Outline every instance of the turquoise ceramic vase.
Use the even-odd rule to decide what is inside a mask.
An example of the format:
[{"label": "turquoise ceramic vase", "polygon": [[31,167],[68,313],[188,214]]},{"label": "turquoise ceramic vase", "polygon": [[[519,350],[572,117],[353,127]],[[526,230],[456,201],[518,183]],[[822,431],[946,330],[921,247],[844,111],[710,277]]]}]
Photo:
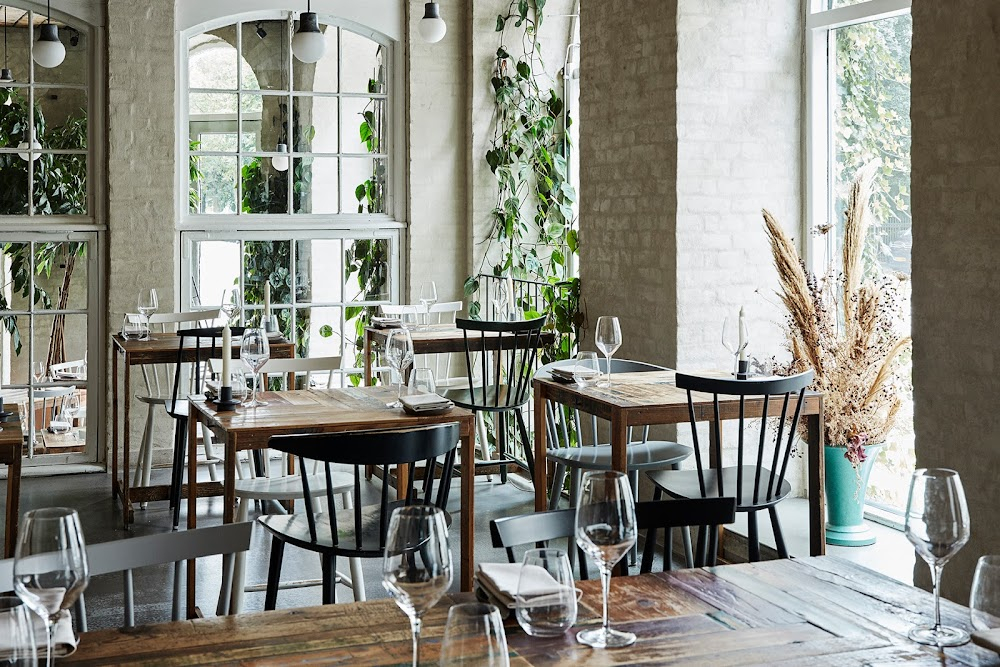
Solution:
[{"label": "turquoise ceramic vase", "polygon": [[873,544],[876,540],[874,533],[863,519],[864,503],[869,479],[874,462],[883,448],[883,444],[865,445],[866,459],[857,471],[845,455],[846,447],[825,446],[825,482],[827,515],[826,532],[826,544],[840,546],[863,546]]}]

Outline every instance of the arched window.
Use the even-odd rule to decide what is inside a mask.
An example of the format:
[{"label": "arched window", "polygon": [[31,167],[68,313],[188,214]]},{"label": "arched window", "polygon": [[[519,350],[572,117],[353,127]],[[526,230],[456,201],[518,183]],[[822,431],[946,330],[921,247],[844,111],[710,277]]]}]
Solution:
[{"label": "arched window", "polygon": [[224,286],[240,285],[245,297],[244,321],[256,322],[265,281],[270,281],[282,332],[297,342],[299,355],[344,355],[348,367],[353,363],[359,310],[388,300],[397,293],[400,235],[395,208],[393,165],[392,42],[377,33],[328,16],[319,18],[326,45],[325,55],[316,63],[302,63],[289,47],[298,23],[284,11],[199,28],[187,35],[182,125],[186,134],[185,188],[180,227],[182,236],[182,297],[188,309],[217,305]]}]

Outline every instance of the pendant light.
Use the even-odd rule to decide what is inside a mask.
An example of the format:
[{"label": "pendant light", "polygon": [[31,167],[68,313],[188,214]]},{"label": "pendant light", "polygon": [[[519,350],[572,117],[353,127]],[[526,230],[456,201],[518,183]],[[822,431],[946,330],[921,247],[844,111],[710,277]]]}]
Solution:
[{"label": "pendant light", "polygon": [[[29,147],[29,142],[25,140],[19,143],[17,149],[24,152],[19,152],[18,155],[21,159],[27,162],[29,158],[33,161],[37,161],[41,156],[41,154],[37,152],[31,154],[27,151]],[[42,145],[33,137],[30,143],[30,148],[35,151],[38,151],[42,149]]]},{"label": "pendant light", "polygon": [[276,152],[284,155],[275,155],[271,158],[272,166],[276,171],[283,172],[287,171],[289,167],[289,159],[287,155],[288,148],[286,143],[277,143]]},{"label": "pendant light", "polygon": [[[288,147],[286,143],[279,142],[276,147],[276,152],[282,154],[271,157],[271,161],[273,169],[279,172],[285,172],[289,169]],[[284,92],[286,88],[284,73],[284,66],[287,62],[287,58],[284,54],[284,36],[287,32],[287,25],[281,33],[281,40],[279,52],[283,61],[281,67],[281,88]],[[284,113],[282,113],[282,128],[281,132],[282,134],[286,131],[285,124]]]},{"label": "pendant light", "polygon": [[447,33],[447,27],[445,22],[440,16],[439,2],[427,2],[425,5],[425,14],[418,24],[418,31],[421,37],[425,42],[434,43],[441,41]]},{"label": "pendant light", "polygon": [[66,53],[66,49],[59,39],[58,26],[51,23],[51,9],[49,0],[47,7],[48,14],[46,23],[40,26],[40,35],[33,48],[33,59],[38,65],[48,68],[54,68],[63,62]]},{"label": "pendant light", "polygon": [[[10,84],[15,82],[11,71],[8,67],[7,50],[7,7],[4,5],[4,64],[2,69],[0,69],[0,84]],[[8,90],[8,103],[10,99],[10,93]]]},{"label": "pendant light", "polygon": [[299,20],[299,29],[293,37],[291,43],[292,52],[299,61],[306,63],[315,63],[323,57],[326,47],[325,38],[319,27],[317,14],[311,11],[311,0],[307,4],[307,11],[301,14]]}]

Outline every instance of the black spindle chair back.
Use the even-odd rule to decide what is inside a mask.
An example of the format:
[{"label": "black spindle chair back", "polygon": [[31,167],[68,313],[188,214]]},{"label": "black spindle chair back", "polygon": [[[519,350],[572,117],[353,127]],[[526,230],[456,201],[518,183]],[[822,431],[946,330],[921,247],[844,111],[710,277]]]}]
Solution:
[{"label": "black spindle chair back", "polygon": [[[469,408],[486,411],[506,411],[522,406],[528,402],[538,349],[541,345],[541,334],[547,318],[543,316],[532,320],[514,321],[487,321],[456,318],[456,325],[463,333],[469,385]],[[480,378],[476,378],[476,367],[474,359],[479,362]]]},{"label": "black spindle chair back", "polygon": [[736,499],[732,497],[660,500],[636,503],[637,528],[646,530],[640,573],[651,573],[658,530],[665,529],[663,571],[672,570],[673,528],[699,527],[699,532],[693,562],[694,567],[712,566],[716,564],[716,554],[708,549],[710,534],[717,532],[718,527],[735,521]]},{"label": "black spindle chair back", "polygon": [[490,520],[490,530],[493,548],[503,548],[510,563],[517,563],[514,547],[533,544],[535,548],[545,548],[553,540],[567,539],[567,554],[576,549],[581,579],[588,579],[587,557],[575,542],[576,526],[576,509],[565,509],[539,512]]}]

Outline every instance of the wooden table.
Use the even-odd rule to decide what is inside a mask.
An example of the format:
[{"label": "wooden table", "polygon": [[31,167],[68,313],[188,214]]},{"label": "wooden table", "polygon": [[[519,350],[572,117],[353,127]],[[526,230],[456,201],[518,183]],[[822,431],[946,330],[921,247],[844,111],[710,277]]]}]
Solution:
[{"label": "wooden table", "polygon": [[[192,400],[189,423],[188,480],[188,528],[196,528],[196,497],[223,493],[223,522],[233,522],[235,514],[236,453],[241,450],[265,449],[273,435],[328,433],[401,428],[457,422],[461,424],[461,458],[472,461],[475,429],[474,413],[459,408],[437,415],[410,415],[399,409],[385,407],[397,397],[393,387],[358,387],[340,389],[314,389],[264,393],[263,398],[269,405],[252,409],[239,408],[234,412],[217,413],[213,403]],[[468,591],[472,588],[474,540],[473,466],[461,466],[461,510],[460,533],[461,588]],[[207,425],[225,446],[224,482],[196,482],[196,434],[200,423]],[[188,588],[189,612],[193,606],[193,567],[189,567]],[[407,487],[405,471],[397,470],[397,492]]]},{"label": "wooden table", "polygon": [[[160,334],[152,333],[148,341],[133,339],[124,340],[119,333],[112,335],[111,340],[113,350],[112,359],[113,410],[112,419],[112,491],[113,497],[122,500],[124,526],[127,530],[134,519],[133,503],[163,500],[169,498],[169,485],[130,488],[130,410],[132,401],[131,366],[150,364],[174,364],[177,360],[179,338],[174,334]],[[123,452],[122,477],[118,475],[119,418],[119,396],[118,371],[120,359],[124,366],[124,400],[122,425],[123,437]],[[270,353],[273,358],[294,358],[294,345],[284,338],[269,340]],[[195,339],[186,339],[184,362],[195,361]],[[239,339],[233,339],[233,358],[239,358]],[[211,345],[211,339],[202,339],[202,355]]]},{"label": "wooden table", "polygon": [[[506,625],[512,667],[627,664],[734,665],[1000,665],[997,655],[970,644],[942,651],[910,642],[905,634],[913,625],[932,622],[933,600],[930,594],[832,556],[725,566],[613,579],[611,617],[613,625],[637,633],[638,641],[631,647],[601,651],[575,643],[576,629],[600,623],[601,595],[598,581],[578,582],[584,593],[575,631],[555,638],[530,638],[511,620]],[[390,599],[238,615],[83,634],[77,653],[59,662],[66,665],[409,665],[411,651],[409,622]],[[421,664],[437,664],[449,604],[470,598],[462,594],[447,597],[425,616],[421,646]],[[942,600],[943,622],[969,628],[968,609]]]},{"label": "wooden table", "polygon": [[17,404],[4,404],[4,409],[13,414],[6,421],[0,422],[0,464],[7,464],[7,480],[6,513],[4,535],[4,558],[13,558],[17,535],[19,515],[19,492],[23,451],[24,437]]},{"label": "wooden table", "polygon": [[[557,382],[546,374],[533,380],[534,409],[535,415],[545,415],[545,401],[551,400],[594,415],[611,422],[612,469],[626,473],[628,428],[632,426],[690,423],[687,391],[676,388],[674,371],[614,373],[610,389],[591,386],[582,388],[573,383]],[[825,554],[825,516],[822,394],[807,392],[800,415],[807,429],[807,447],[810,537],[810,556]],[[535,428],[535,486],[536,512],[547,509],[546,428]],[[713,419],[712,396],[695,394],[695,418],[700,422]],[[720,397],[720,416],[722,420],[739,419],[739,399],[724,400]],[[746,400],[746,414],[760,416],[762,408],[762,399]],[[784,398],[776,397],[769,401],[769,416],[780,417]],[[713,448],[709,448],[712,466],[716,465]],[[789,415],[797,401],[793,396],[789,404]]]}]

